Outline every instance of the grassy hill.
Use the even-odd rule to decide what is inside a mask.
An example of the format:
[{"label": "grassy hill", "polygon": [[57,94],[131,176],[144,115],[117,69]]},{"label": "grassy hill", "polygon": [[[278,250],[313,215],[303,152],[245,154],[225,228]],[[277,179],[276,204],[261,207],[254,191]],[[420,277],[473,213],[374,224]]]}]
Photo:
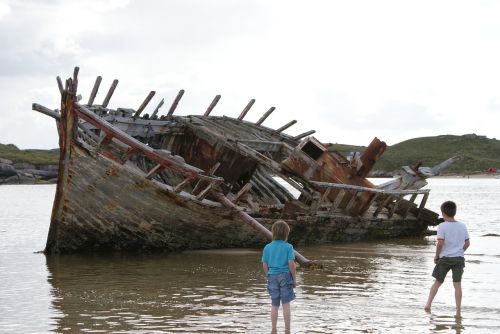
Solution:
[{"label": "grassy hill", "polygon": [[[411,139],[388,147],[387,149],[375,166],[375,170],[382,170],[387,172],[396,170],[402,166],[417,163],[421,161],[423,165],[431,167],[453,156],[460,156],[460,160],[446,169],[443,173],[476,173],[483,172],[490,167],[495,167],[500,168],[500,140],[492,139],[486,137],[473,134],[463,135],[464,136],[445,135],[430,137],[426,137]],[[336,150],[345,154],[351,151],[356,150],[362,152],[364,147],[340,144],[331,144],[330,149]]]},{"label": "grassy hill", "polygon": [[0,158],[8,159],[14,162],[14,163],[21,162],[29,163],[35,165],[46,165],[50,164],[57,165],[59,160],[59,149],[46,150],[30,149],[22,150],[18,149],[15,145],[11,144],[3,145],[5,144],[0,144]]}]

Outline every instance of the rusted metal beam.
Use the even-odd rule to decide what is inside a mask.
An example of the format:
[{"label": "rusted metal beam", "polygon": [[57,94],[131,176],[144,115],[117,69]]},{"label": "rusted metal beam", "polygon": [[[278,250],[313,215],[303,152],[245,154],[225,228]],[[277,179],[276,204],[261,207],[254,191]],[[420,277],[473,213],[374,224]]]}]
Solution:
[{"label": "rusted metal beam", "polygon": [[119,81],[116,78],[112,83],[104,100],[102,103],[102,105],[105,109],[107,107],[114,92],[117,86]]},{"label": "rusted metal beam", "polygon": [[215,97],[209,106],[204,114],[204,116],[209,116],[210,114],[217,104],[221,97],[221,95],[216,95]]},{"label": "rusted metal beam", "polygon": [[102,78],[103,77],[99,76],[97,77],[90,95],[89,98],[87,105],[92,106],[93,104],[102,80]]},{"label": "rusted metal beam", "polygon": [[297,121],[295,120],[293,120],[283,126],[277,129],[276,132],[280,133],[297,123]]},{"label": "rusted metal beam", "polygon": [[255,124],[259,126],[268,118],[275,109],[275,107],[271,107]]},{"label": "rusted metal beam", "polygon": [[255,102],[255,99],[251,99],[244,109],[243,110],[237,119],[239,120],[243,120],[243,119],[246,115]]},{"label": "rusted metal beam", "polygon": [[308,136],[315,133],[317,131],[315,130],[311,130],[309,131],[308,131],[294,137],[293,138],[294,140],[298,140],[300,139]]},{"label": "rusted metal beam", "polygon": [[360,157],[361,165],[357,169],[356,174],[361,177],[366,177],[385,150],[387,146],[385,142],[381,141],[377,138],[374,138],[370,144],[363,152]]},{"label": "rusted metal beam", "polygon": [[167,117],[173,116],[172,115],[177,107],[177,106],[185,91],[182,88],[178,93],[171,106],[167,114]]},{"label": "rusted metal beam", "polygon": [[146,107],[151,100],[155,94],[156,93],[155,91],[151,91],[141,105],[136,112],[133,117],[136,118],[138,118],[142,112]]}]

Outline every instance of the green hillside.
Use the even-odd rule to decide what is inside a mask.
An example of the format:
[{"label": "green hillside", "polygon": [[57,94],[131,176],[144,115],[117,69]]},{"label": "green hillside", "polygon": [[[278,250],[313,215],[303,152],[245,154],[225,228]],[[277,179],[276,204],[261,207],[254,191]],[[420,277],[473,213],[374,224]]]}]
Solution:
[{"label": "green hillside", "polygon": [[[486,171],[487,168],[492,167],[500,168],[500,140],[492,139],[486,137],[473,134],[463,135],[464,136],[445,135],[433,137],[427,137],[411,139],[388,147],[387,149],[375,166],[375,170],[382,170],[387,172],[396,170],[405,165],[415,164],[421,161],[423,165],[431,167],[453,156],[460,156],[460,160],[447,168],[443,173],[477,173]],[[355,149],[362,152],[365,147],[339,144],[331,144],[329,149],[339,151],[345,154]]]},{"label": "green hillside", "polygon": [[11,144],[3,145],[5,144],[0,144],[0,158],[11,160],[15,163],[21,162],[28,163],[36,165],[46,165],[50,164],[57,165],[59,160],[59,149],[47,150],[30,149],[22,150],[18,149],[15,145]]}]

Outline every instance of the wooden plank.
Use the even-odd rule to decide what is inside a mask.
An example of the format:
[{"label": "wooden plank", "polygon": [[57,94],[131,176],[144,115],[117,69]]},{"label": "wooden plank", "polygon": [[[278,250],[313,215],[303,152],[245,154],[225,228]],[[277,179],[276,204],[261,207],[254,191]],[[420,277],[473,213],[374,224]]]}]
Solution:
[{"label": "wooden plank", "polygon": [[297,121],[295,120],[293,120],[283,126],[277,129],[276,132],[280,133],[297,123]]},{"label": "wooden plank", "polygon": [[209,116],[210,114],[217,104],[221,97],[221,95],[216,95],[215,97],[209,106],[204,114],[204,116]]},{"label": "wooden plank", "polygon": [[[208,175],[214,175],[214,174],[220,166],[221,165],[220,162],[218,162],[213,166],[211,167],[207,174]],[[195,194],[198,190],[203,182],[203,181],[199,180],[193,188],[192,193]]]},{"label": "wooden plank", "polygon": [[388,195],[386,199],[381,203],[379,201],[379,205],[373,214],[373,218],[374,217],[376,218],[378,215],[383,209],[392,199],[393,196],[392,195]]},{"label": "wooden plank", "polygon": [[87,105],[92,106],[93,104],[102,80],[102,78],[103,77],[99,76],[97,77],[90,95],[89,98]]},{"label": "wooden plank", "polygon": [[320,201],[320,205],[328,200],[328,196],[330,195],[332,188],[327,188],[325,192],[322,195]]},{"label": "wooden plank", "polygon": [[151,91],[143,102],[138,109],[133,117],[136,118],[138,118],[142,112],[146,107],[154,96],[156,92],[155,91]]},{"label": "wooden plank", "polygon": [[163,105],[164,104],[164,100],[162,97],[162,99],[157,106],[151,116],[151,118],[153,118],[158,114],[159,110]]},{"label": "wooden plank", "polygon": [[346,212],[350,212],[350,211],[354,205],[355,202],[358,197],[361,193],[362,192],[354,192],[351,197],[345,209]]},{"label": "wooden plank", "polygon": [[271,114],[275,109],[275,107],[271,107],[255,124],[258,126],[260,126]]},{"label": "wooden plank", "polygon": [[388,217],[388,218],[392,218],[392,217],[396,211],[400,202],[401,202],[402,198],[400,195],[396,200],[389,212]]},{"label": "wooden plank", "polygon": [[62,81],[60,77],[58,76],[57,75],[56,79],[61,96],[62,95],[64,91],[64,89]]},{"label": "wooden plank", "polygon": [[181,192],[181,191],[189,185],[191,184],[191,182],[195,179],[192,177],[188,177],[185,179],[174,188],[174,191],[177,193]]},{"label": "wooden plank", "polygon": [[298,140],[300,139],[308,136],[315,133],[317,131],[315,130],[310,130],[308,131],[294,137],[293,136],[293,140]]},{"label": "wooden plank", "polygon": [[32,110],[34,110],[49,116],[52,117],[57,120],[60,120],[61,116],[57,111],[53,110],[50,109],[46,107],[36,103],[33,103],[32,106]]},{"label": "wooden plank", "polygon": [[244,109],[243,110],[237,119],[241,121],[246,115],[255,102],[255,99],[251,99]]},{"label": "wooden plank", "polygon": [[163,170],[164,170],[165,167],[160,164],[158,164],[150,170],[146,175],[145,177],[148,179],[150,179],[157,174]]},{"label": "wooden plank", "polygon": [[196,199],[200,201],[204,199],[208,193],[212,188],[213,187],[213,183],[212,181],[209,185],[196,196]]},{"label": "wooden plank", "polygon": [[419,206],[418,210],[419,210],[417,218],[419,220],[422,215],[423,209],[424,209],[429,195],[427,192],[423,197],[423,198]]},{"label": "wooden plank", "polygon": [[173,116],[172,115],[177,107],[177,106],[185,91],[182,88],[178,93],[171,106],[167,114],[167,117]]},{"label": "wooden plank", "polygon": [[335,199],[331,208],[332,210],[333,211],[338,209],[343,198],[346,193],[346,191],[342,189],[337,195],[335,198]]},{"label": "wooden plank", "polygon": [[114,92],[117,86],[119,81],[116,78],[112,83],[104,100],[102,103],[102,105],[105,109],[107,107]]},{"label": "wooden plank", "polygon": [[252,186],[250,182],[248,182],[240,189],[233,200],[233,203],[235,203],[246,193],[252,188]]}]

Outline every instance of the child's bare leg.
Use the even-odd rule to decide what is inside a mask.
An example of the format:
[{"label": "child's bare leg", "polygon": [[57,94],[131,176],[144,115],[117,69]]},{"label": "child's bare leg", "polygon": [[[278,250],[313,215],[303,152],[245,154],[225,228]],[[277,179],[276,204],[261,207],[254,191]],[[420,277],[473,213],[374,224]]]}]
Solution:
[{"label": "child's bare leg", "polygon": [[291,316],[290,303],[285,303],[287,304],[283,304],[283,314],[285,325],[285,332],[287,332],[287,334],[290,330]]},{"label": "child's bare leg", "polygon": [[431,287],[430,290],[428,299],[426,304],[424,308],[425,311],[430,311],[432,302],[438,291],[438,290],[442,283],[441,283],[437,280],[435,280],[435,281]]},{"label": "child's bare leg", "polygon": [[277,328],[277,324],[278,314],[279,306],[272,306],[271,311],[272,330],[273,333],[276,332]]},{"label": "child's bare leg", "polygon": [[456,315],[459,316],[461,315],[461,309],[462,293],[461,282],[453,282],[454,287],[455,291],[456,312]]}]

